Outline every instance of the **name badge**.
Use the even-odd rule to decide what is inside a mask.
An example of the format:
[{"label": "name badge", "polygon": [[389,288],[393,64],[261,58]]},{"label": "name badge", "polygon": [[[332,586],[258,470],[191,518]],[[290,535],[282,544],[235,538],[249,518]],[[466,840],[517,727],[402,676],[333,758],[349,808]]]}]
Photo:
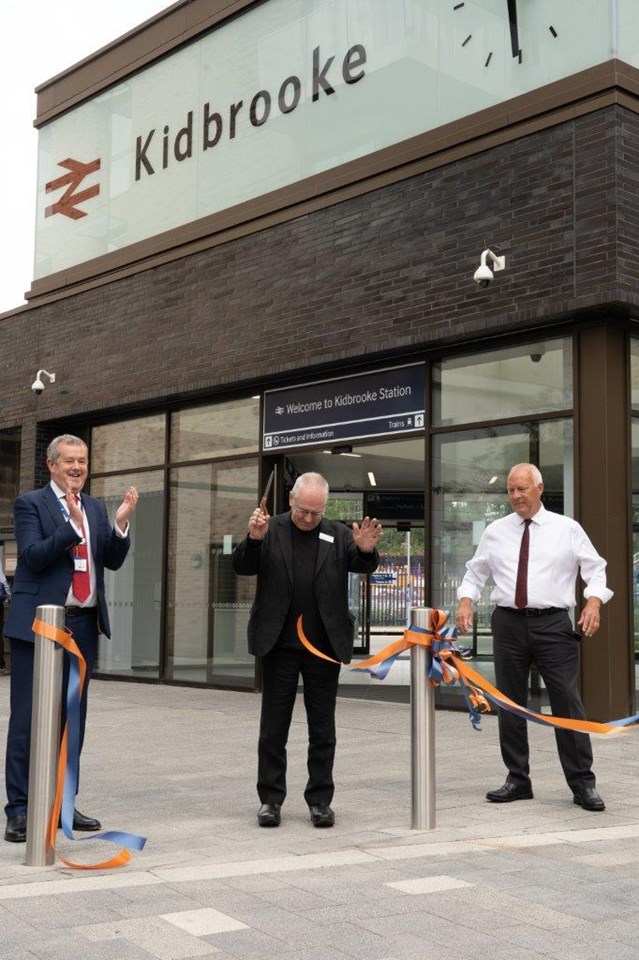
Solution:
[{"label": "name badge", "polygon": [[76,572],[87,572],[87,558],[74,557],[74,568]]},{"label": "name badge", "polygon": [[319,539],[325,540],[326,542],[333,543],[335,538],[331,535],[327,534],[323,532],[319,532]]}]

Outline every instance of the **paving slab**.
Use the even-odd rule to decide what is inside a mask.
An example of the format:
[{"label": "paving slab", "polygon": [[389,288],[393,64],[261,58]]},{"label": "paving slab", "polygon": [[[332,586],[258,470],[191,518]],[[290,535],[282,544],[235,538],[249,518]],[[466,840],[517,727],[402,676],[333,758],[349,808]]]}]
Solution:
[{"label": "paving slab", "polygon": [[[494,715],[483,718],[481,732],[475,732],[464,714],[441,710],[436,717],[436,829],[411,831],[410,706],[364,699],[339,699],[334,829],[315,830],[304,802],[307,733],[301,697],[296,705],[290,737],[288,792],[280,829],[264,830],[257,826],[255,783],[259,696],[247,693],[97,680],[93,681],[78,807],[102,820],[104,828],[144,834],[148,843],[124,869],[80,872],[57,862],[51,869],[24,866],[25,846],[0,843],[0,960],[186,960],[200,956],[223,960],[469,960],[485,954],[493,960],[572,960],[590,954],[601,960],[630,960],[639,950],[639,732],[593,742],[598,786],[608,805],[603,813],[590,813],[575,805],[561,775],[552,731],[532,725],[530,735],[534,800],[503,805],[486,803],[485,791],[504,782]],[[77,844],[60,835],[59,854],[85,863],[102,861],[115,848],[93,839]],[[7,731],[9,679],[0,677],[0,726]]]}]

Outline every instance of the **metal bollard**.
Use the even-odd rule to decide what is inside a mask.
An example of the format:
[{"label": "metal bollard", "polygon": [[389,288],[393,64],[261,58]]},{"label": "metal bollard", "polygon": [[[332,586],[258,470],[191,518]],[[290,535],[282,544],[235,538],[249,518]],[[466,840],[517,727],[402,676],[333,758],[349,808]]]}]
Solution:
[{"label": "metal bollard", "polygon": [[[60,735],[63,653],[63,648],[39,634],[35,634],[35,649],[28,799],[26,858],[24,863],[28,866],[48,866],[54,863],[55,851],[48,841],[48,828],[51,810],[55,794]],[[44,605],[37,608],[36,616],[45,623],[60,629],[64,628],[65,620],[64,607],[55,605]]]},{"label": "metal bollard", "polygon": [[[412,792],[411,829],[420,830],[435,830],[436,815],[435,798],[435,707],[434,688],[426,679],[429,652],[423,647],[414,645],[411,649],[411,681],[410,690],[411,712],[411,770]],[[411,608],[411,621],[414,626],[426,629],[431,626],[432,608]]]}]

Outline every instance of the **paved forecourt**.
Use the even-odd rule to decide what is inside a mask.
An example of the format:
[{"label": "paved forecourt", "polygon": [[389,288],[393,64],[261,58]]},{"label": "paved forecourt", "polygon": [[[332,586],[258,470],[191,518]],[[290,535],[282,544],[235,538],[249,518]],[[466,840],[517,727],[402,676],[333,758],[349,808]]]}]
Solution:
[{"label": "paved forecourt", "polygon": [[[561,774],[552,731],[531,724],[533,800],[500,805],[485,802],[485,791],[504,782],[494,716],[484,718],[482,733],[474,732],[464,713],[437,713],[437,830],[421,833],[410,830],[410,709],[407,705],[339,699],[334,829],[314,829],[302,797],[305,780],[306,729],[301,699],[296,706],[289,746],[289,792],[279,829],[258,828],[255,783],[259,697],[251,694],[101,681],[93,681],[78,807],[86,814],[100,817],[105,828],[145,834],[149,841],[127,868],[83,873],[58,865],[48,869],[24,867],[25,846],[2,842],[0,850],[0,960],[168,960],[210,956],[216,960],[463,960],[485,955],[494,960],[596,956],[600,960],[635,960],[639,947],[639,732],[594,740],[595,768],[607,811],[589,814],[574,804]],[[90,839],[74,844],[60,835],[60,854],[72,860],[97,862],[115,851],[112,845]],[[6,733],[9,678],[0,678],[0,716]]]}]

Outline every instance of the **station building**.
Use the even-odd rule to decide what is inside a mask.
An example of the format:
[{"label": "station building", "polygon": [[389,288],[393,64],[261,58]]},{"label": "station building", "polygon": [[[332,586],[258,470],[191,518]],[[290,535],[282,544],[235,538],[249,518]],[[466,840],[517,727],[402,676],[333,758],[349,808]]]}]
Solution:
[{"label": "station building", "polygon": [[[90,490],[114,509],[131,483],[142,492],[127,566],[108,586],[115,639],[100,646],[101,676],[254,690],[260,681],[246,648],[245,625],[255,584],[233,575],[229,559],[272,473],[269,509],[286,510],[290,488],[299,472],[318,469],[331,483],[330,515],[351,522],[370,512],[385,522],[384,559],[377,576],[351,586],[361,654],[402,628],[409,606],[454,606],[456,588],[485,524],[508,511],[504,484],[511,464],[533,460],[544,474],[546,505],[579,519],[605,558],[614,595],[597,638],[583,642],[583,695],[590,718],[604,720],[634,712],[639,499],[639,10],[634,0],[546,0],[520,5],[485,0],[183,0],[37,88],[39,167],[34,278],[25,304],[1,316],[0,530],[8,572],[15,561],[11,503],[17,492],[46,482],[45,445],[60,431],[81,435],[90,447]],[[488,591],[471,640],[481,668],[492,669]],[[400,683],[360,686],[361,695],[393,696]],[[29,389],[38,370],[56,374],[39,395]],[[482,259],[494,277],[486,287],[473,279]]]}]

